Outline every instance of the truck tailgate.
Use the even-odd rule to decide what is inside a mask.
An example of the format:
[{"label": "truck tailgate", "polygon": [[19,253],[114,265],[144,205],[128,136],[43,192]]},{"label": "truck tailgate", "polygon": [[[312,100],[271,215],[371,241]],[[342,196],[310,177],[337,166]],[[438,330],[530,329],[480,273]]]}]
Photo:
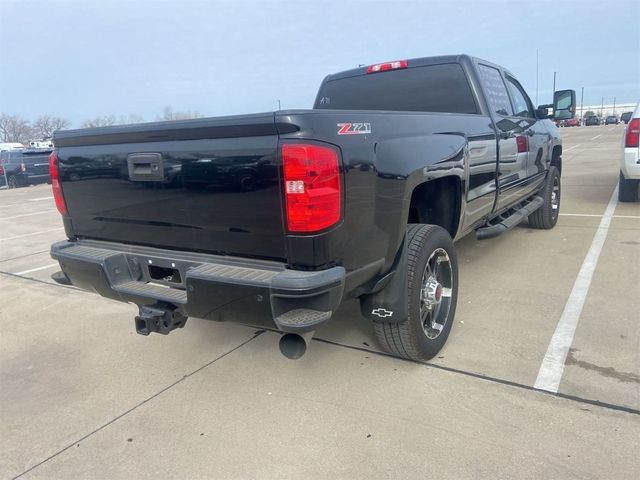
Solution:
[{"label": "truck tailgate", "polygon": [[94,129],[60,132],[55,137],[62,189],[74,235],[78,237],[201,252],[279,259],[285,259],[285,235],[283,226],[277,149],[278,135],[273,113]]}]

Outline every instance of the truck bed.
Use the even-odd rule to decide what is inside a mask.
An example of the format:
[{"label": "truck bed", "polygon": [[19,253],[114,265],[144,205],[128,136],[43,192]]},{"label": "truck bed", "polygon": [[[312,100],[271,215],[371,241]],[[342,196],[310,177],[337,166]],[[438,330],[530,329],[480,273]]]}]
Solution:
[{"label": "truck bed", "polygon": [[[314,110],[283,111],[268,113],[57,132],[55,139],[62,189],[68,212],[66,220],[68,237],[107,241],[169,249],[279,261],[296,268],[313,269],[341,265],[349,271],[356,270],[357,284],[389,268],[402,242],[410,198],[407,194],[412,185],[423,182],[430,164],[435,166],[429,178],[434,178],[452,168],[457,172],[462,172],[464,145],[480,145],[482,154],[473,159],[483,165],[482,175],[495,175],[495,136],[484,116],[415,112]],[[340,222],[326,231],[301,235],[286,231],[279,147],[283,142],[320,142],[338,147],[343,178],[343,215]],[[340,134],[344,124],[366,124],[364,133]],[[148,168],[157,160],[161,170],[154,176]],[[491,208],[494,198],[491,190],[487,197],[485,210]],[[469,134],[456,133],[462,122]],[[410,178],[406,173],[416,170]]]}]

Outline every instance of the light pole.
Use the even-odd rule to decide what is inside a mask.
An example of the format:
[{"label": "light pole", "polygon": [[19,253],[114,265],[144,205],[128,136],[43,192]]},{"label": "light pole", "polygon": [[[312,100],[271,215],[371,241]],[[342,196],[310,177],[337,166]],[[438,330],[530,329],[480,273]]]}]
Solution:
[{"label": "light pole", "polygon": [[539,105],[538,100],[538,86],[539,66],[539,51],[537,48],[536,53],[536,106]]},{"label": "light pole", "polygon": [[556,81],[556,72],[554,71],[553,88],[553,94],[555,97]]},{"label": "light pole", "polygon": [[616,109],[615,111],[616,101],[616,97],[614,97],[613,104],[613,110],[612,115],[616,115]]},{"label": "light pole", "polygon": [[582,121],[583,117],[583,103],[584,91],[584,87],[582,87],[581,90],[581,100],[580,117],[580,121]]},{"label": "light pole", "polygon": [[600,117],[602,118],[603,114],[603,107],[604,101],[604,97],[602,97],[601,106],[601,113]]}]

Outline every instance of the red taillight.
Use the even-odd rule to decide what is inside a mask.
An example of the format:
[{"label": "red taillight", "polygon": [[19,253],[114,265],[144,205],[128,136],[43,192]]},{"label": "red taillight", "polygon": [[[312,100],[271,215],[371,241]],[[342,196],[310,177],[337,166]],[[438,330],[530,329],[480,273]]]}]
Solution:
[{"label": "red taillight", "polygon": [[282,148],[282,154],[287,227],[290,232],[312,233],[325,229],[337,223],[340,219],[342,198],[340,172],[338,152],[334,148],[309,144],[284,144]]},{"label": "red taillight", "polygon": [[52,152],[49,157],[49,167],[53,194],[56,206],[61,215],[66,215],[66,207],[62,193],[59,180],[58,161],[56,153]]},{"label": "red taillight", "polygon": [[408,68],[408,60],[399,60],[397,61],[387,62],[368,66],[367,70],[367,74],[375,73],[392,70],[400,69],[404,69]]},{"label": "red taillight", "polygon": [[26,167],[24,163],[21,163],[20,166],[20,170],[23,174],[26,171]]},{"label": "red taillight", "polygon": [[1,165],[0,168],[0,175],[4,175],[4,169]]},{"label": "red taillight", "polygon": [[625,147],[639,147],[640,131],[640,118],[633,118],[629,123],[627,127],[625,141]]},{"label": "red taillight", "polygon": [[529,151],[529,146],[528,137],[524,135],[518,135],[517,137],[516,135],[517,151],[519,153],[525,153]]}]

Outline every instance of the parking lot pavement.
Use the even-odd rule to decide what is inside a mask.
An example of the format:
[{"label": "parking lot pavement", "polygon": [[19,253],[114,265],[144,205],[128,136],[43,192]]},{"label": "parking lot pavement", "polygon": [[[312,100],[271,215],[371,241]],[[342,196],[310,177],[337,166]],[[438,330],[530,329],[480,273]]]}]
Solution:
[{"label": "parking lot pavement", "polygon": [[[0,280],[1,299],[0,318],[2,333],[0,360],[1,449],[0,478],[12,477],[51,455],[165,388],[251,338],[254,332],[242,326],[201,321],[187,322],[188,327],[169,337],[155,336],[143,339],[131,328],[133,316],[138,311],[133,306],[107,300],[92,294],[59,286],[55,287],[28,280],[3,276]],[[169,415],[168,411],[158,413],[162,416]]]},{"label": "parking lot pavement", "polygon": [[638,254],[640,245],[640,219],[614,218],[596,270],[569,356],[561,387],[562,391],[580,396],[588,395],[601,400],[625,404],[640,410],[640,271]]},{"label": "parking lot pavement", "polygon": [[[473,379],[461,377],[420,365],[319,343],[298,363],[285,360],[273,352],[278,336],[269,331],[102,430],[81,441],[24,477],[33,479],[72,478],[394,478],[610,478],[613,471],[623,477],[635,468],[634,448],[636,425],[628,421],[628,414],[613,411],[597,412],[591,407],[502,385],[487,386]],[[606,444],[607,455],[590,451]]]},{"label": "parking lot pavement", "polygon": [[[53,283],[48,276],[56,270],[46,252],[51,243],[64,237],[46,185],[0,192],[0,323],[0,425],[2,429],[0,476],[33,478],[294,477],[414,477],[431,475],[443,478],[632,478],[640,476],[640,204],[615,204],[607,214],[617,180],[622,127],[563,128],[564,143],[561,216],[555,230],[538,232],[523,225],[496,239],[480,242],[470,235],[457,243],[461,280],[456,324],[442,353],[427,366],[379,355],[369,322],[360,316],[358,302],[347,301],[330,324],[319,330],[307,356],[293,363],[277,353],[277,335],[269,331],[256,336],[257,328],[190,319],[186,327],[167,336],[136,336],[132,320],[137,308]],[[559,325],[583,300],[556,396],[533,389]],[[586,293],[577,279],[590,279]],[[587,260],[598,254],[592,270]]]},{"label": "parking lot pavement", "polygon": [[[25,258],[30,254],[48,251],[51,241],[64,235],[59,215],[54,205],[50,186],[45,184],[31,187],[0,191],[0,262],[19,258]],[[0,263],[0,270],[9,271],[4,269]]]}]

